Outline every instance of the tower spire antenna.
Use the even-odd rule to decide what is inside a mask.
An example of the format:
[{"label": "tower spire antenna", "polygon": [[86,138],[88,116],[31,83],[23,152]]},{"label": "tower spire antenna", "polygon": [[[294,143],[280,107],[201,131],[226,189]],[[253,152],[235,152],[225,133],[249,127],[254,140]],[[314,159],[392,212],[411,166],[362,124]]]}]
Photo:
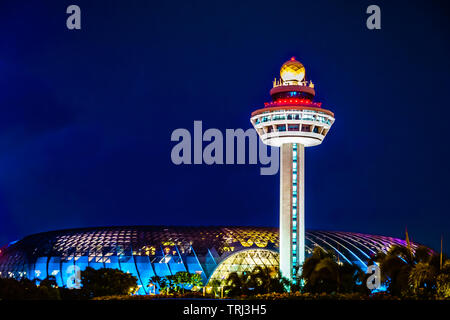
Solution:
[{"label": "tower spire antenna", "polygon": [[282,65],[280,71],[280,82],[275,79],[274,86],[270,92],[272,102],[265,103],[265,107],[253,112],[250,120],[263,143],[276,147],[280,147],[280,240],[279,244],[280,258],[280,270],[282,275],[294,283],[296,282],[296,270],[300,270],[305,258],[305,207],[304,203],[305,187],[305,147],[315,146],[321,144],[335,121],[334,113],[321,107],[321,102],[314,102],[315,94],[314,86],[304,81],[306,73],[305,68],[302,63],[292,57]]}]

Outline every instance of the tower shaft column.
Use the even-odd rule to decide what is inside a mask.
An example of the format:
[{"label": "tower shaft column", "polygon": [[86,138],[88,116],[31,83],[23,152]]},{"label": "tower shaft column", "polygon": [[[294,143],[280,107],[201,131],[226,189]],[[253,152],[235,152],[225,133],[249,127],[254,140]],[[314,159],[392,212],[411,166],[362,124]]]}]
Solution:
[{"label": "tower shaft column", "polygon": [[295,272],[297,267],[303,264],[305,255],[304,202],[304,147],[302,144],[290,143],[281,145],[280,194],[280,270],[283,276],[291,280],[295,280]]}]

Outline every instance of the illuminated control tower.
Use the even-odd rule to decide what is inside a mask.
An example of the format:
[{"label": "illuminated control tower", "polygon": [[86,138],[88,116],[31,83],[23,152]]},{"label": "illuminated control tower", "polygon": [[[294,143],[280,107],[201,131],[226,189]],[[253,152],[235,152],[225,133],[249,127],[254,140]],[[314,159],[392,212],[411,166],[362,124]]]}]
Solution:
[{"label": "illuminated control tower", "polygon": [[313,82],[305,80],[305,67],[293,57],[281,66],[279,81],[275,78],[270,94],[273,102],[264,103],[265,107],[254,111],[251,115],[251,123],[264,143],[271,146],[280,147],[280,236],[280,270],[283,276],[295,282],[295,273],[303,263],[305,258],[305,208],[304,204],[305,184],[305,159],[304,148],[321,144],[335,120],[333,112],[322,108],[320,102],[314,102],[315,92]]}]

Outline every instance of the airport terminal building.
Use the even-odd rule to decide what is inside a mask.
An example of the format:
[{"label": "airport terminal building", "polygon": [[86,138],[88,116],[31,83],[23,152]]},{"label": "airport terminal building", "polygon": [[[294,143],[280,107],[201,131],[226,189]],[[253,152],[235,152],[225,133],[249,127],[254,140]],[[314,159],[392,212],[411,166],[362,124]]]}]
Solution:
[{"label": "airport terminal building", "polygon": [[[260,227],[216,227],[134,226],[132,227],[101,227],[63,230],[34,234],[0,248],[0,277],[43,279],[51,275],[55,276],[59,286],[65,286],[68,280],[73,274],[75,265],[82,271],[88,266],[95,268],[116,268],[134,275],[138,278],[139,294],[146,294],[149,290],[148,285],[151,277],[156,275],[161,277],[183,271],[200,274],[204,283],[225,279],[230,272],[241,272],[252,269],[256,266],[279,267],[279,237],[278,228]],[[341,261],[355,264],[365,270],[371,256],[380,251],[386,251],[393,245],[407,246],[404,240],[388,237],[348,232],[326,231],[307,231],[305,232],[306,246],[306,258],[311,253],[315,246],[334,251]]]}]

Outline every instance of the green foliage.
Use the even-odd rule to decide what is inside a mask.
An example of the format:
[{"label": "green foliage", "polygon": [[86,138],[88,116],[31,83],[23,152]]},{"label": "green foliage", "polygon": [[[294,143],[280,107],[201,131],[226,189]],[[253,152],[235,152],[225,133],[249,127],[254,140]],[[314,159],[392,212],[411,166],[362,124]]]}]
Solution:
[{"label": "green foliage", "polygon": [[257,266],[250,272],[244,272],[240,273],[234,272],[230,273],[223,283],[219,285],[223,285],[226,295],[231,297],[243,295],[250,295],[263,294],[271,292],[285,292],[290,285],[289,281],[281,276],[278,270],[272,268]]},{"label": "green foliage", "polygon": [[138,301],[145,300],[171,299],[212,299],[216,296],[208,294],[204,296],[202,292],[198,292],[188,291],[189,292],[181,293],[162,294],[150,295],[141,295],[125,296],[121,295],[109,296],[105,296],[93,298],[93,300],[140,300]]},{"label": "green foliage", "polygon": [[175,290],[177,292],[181,290],[184,293],[186,289],[190,290],[195,287],[198,287],[202,285],[202,279],[200,275],[196,273],[181,272],[177,272],[173,277],[173,281]]},{"label": "green foliage", "polygon": [[59,290],[57,287],[55,279],[53,276],[51,276],[41,281],[39,285],[37,285],[38,280],[31,280],[24,278],[20,280],[16,280],[11,278],[0,278],[0,300],[60,300],[61,298]]},{"label": "green foliage", "polygon": [[[431,297],[437,294],[438,296],[445,297],[445,293],[449,285],[450,269],[440,268],[440,255],[432,252],[424,246],[420,246],[414,250],[401,246],[392,246],[386,254],[382,253],[377,254],[372,260],[379,263],[382,276],[382,280],[387,286],[387,291],[394,296],[403,297],[420,298]],[[443,256],[443,262],[448,263],[447,259]]]},{"label": "green foliage", "polygon": [[[380,265],[382,280],[387,286],[389,292],[370,294],[366,286],[367,275],[356,266],[346,263],[338,263],[333,252],[316,247],[310,257],[306,259],[303,265],[301,278],[297,279],[297,285],[294,285],[280,275],[278,269],[257,266],[250,272],[230,273],[227,279],[212,281],[207,287],[213,287],[213,293],[207,293],[206,299],[221,296],[221,288],[226,296],[244,299],[300,299],[304,300],[329,299],[337,300],[346,299],[355,299],[388,300],[405,298],[412,299],[450,299],[450,260],[444,257],[441,262],[440,256],[423,247],[418,247],[415,251],[399,246],[394,246],[386,253],[379,252],[368,262],[371,264],[376,261]],[[130,294],[138,290],[136,277],[116,269],[105,268],[97,270],[87,267],[81,274],[82,289],[58,288],[55,278],[51,276],[41,281],[24,279],[20,280],[0,278],[0,300],[88,299],[115,300],[146,299],[142,297],[131,297]],[[154,276],[149,280],[159,294],[147,298],[149,299],[168,298],[202,298],[204,293],[198,290],[203,285],[201,275],[184,272],[179,272],[174,275],[163,277]]]},{"label": "green foliage", "polygon": [[301,292],[296,291],[296,292],[275,293],[271,293],[265,294],[246,297],[244,299],[268,300],[315,300],[313,301],[322,300],[399,300],[399,298],[384,294],[367,295],[362,293],[334,293],[330,294],[326,293],[317,293]]},{"label": "green foliage", "polygon": [[447,260],[443,266],[443,267],[436,279],[436,287],[437,295],[439,298],[450,299],[450,260]]},{"label": "green foliage", "polygon": [[165,279],[155,275],[156,276],[151,277],[148,285],[146,286],[150,288],[150,292],[155,293],[158,291],[162,291],[161,287],[162,288],[165,287]]},{"label": "green foliage", "polygon": [[82,287],[80,290],[81,294],[89,298],[96,297],[114,295],[128,295],[136,292],[138,288],[137,283],[137,278],[134,276],[117,269],[103,268],[97,270],[90,267],[88,267],[83,271],[81,271],[81,279]]},{"label": "green foliage", "polygon": [[304,282],[303,292],[318,293],[329,293],[338,292],[342,293],[359,292],[364,292],[365,288],[362,284],[364,279],[364,274],[361,269],[354,265],[347,263],[338,263],[333,251],[324,251],[321,247],[316,247],[310,257],[306,259],[302,267],[302,273],[301,278]]},{"label": "green foliage", "polygon": [[157,292],[168,294],[176,292],[176,293],[181,292],[190,291],[203,285],[201,276],[196,273],[182,272],[178,272],[174,275],[169,275],[165,277],[154,276],[150,279],[148,287],[153,287],[154,285]]},{"label": "green foliage", "polygon": [[436,279],[438,271],[437,269],[425,262],[419,262],[412,267],[409,273],[409,284],[410,288],[414,293],[429,294],[435,290],[436,286]]}]

